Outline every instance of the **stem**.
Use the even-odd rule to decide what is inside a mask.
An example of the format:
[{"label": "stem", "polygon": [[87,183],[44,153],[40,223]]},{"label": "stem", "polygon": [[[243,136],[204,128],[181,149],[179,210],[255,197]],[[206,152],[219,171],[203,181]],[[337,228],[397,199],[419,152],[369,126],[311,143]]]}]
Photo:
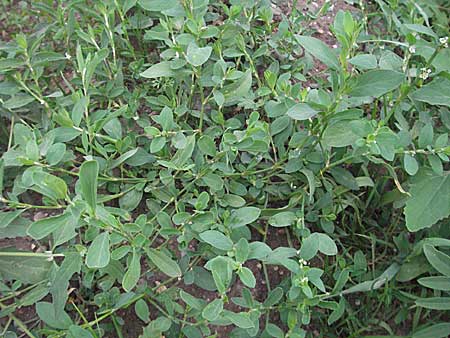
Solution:
[{"label": "stem", "polygon": [[54,254],[50,252],[48,253],[44,253],[24,252],[14,252],[0,251],[0,257],[40,257],[50,259],[56,257],[65,257],[65,255],[63,254]]}]

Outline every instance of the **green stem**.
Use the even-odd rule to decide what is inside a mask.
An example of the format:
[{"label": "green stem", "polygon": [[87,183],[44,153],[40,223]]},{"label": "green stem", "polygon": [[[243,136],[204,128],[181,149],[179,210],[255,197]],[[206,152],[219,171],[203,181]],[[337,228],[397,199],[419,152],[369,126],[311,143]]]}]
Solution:
[{"label": "green stem", "polygon": [[65,257],[65,255],[63,254],[54,254],[50,252],[46,253],[25,252],[16,252],[0,251],[0,257],[38,257],[50,259],[56,257]]}]

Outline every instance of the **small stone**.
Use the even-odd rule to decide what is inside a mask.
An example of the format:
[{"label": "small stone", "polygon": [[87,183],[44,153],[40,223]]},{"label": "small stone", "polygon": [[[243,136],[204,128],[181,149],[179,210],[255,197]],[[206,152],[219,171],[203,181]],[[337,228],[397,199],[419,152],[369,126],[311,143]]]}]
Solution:
[{"label": "small stone", "polygon": [[34,221],[38,221],[38,220],[46,218],[48,215],[48,213],[41,211],[40,211],[35,214],[34,213],[33,219]]}]

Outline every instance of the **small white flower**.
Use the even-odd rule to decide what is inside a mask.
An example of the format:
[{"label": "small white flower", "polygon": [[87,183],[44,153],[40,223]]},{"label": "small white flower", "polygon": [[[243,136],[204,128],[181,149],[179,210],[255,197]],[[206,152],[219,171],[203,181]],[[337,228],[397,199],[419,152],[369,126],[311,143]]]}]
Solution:
[{"label": "small white flower", "polygon": [[411,45],[409,48],[409,52],[412,54],[414,54],[416,51],[416,46],[415,45]]},{"label": "small white flower", "polygon": [[439,39],[440,44],[445,48],[448,48],[448,38],[449,40],[448,36],[444,37],[443,37]]},{"label": "small white flower", "polygon": [[420,71],[419,78],[420,78],[424,80],[426,80],[429,76],[430,72],[431,74],[431,69],[423,68],[421,68],[421,73]]},{"label": "small white flower", "polygon": [[302,283],[308,283],[308,277],[304,277],[299,281]]},{"label": "small white flower", "polygon": [[[302,268],[304,266],[308,264],[307,263],[304,259],[299,259],[299,263]],[[297,252],[300,253],[300,250]]]},{"label": "small white flower", "polygon": [[71,55],[66,52],[65,55],[66,59],[69,60],[71,59]]}]

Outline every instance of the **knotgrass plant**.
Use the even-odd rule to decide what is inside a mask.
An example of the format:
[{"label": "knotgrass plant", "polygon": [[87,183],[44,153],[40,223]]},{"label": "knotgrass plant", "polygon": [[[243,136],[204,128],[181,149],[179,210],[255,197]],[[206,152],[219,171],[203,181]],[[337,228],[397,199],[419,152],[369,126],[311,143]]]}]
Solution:
[{"label": "knotgrass plant", "polygon": [[[5,337],[246,337],[447,337],[450,331],[450,227],[449,131],[450,127],[450,51],[448,47],[448,0],[399,0],[353,1],[353,11],[335,11],[331,2],[304,11],[300,2],[281,7],[267,0],[167,0],[47,1],[19,2],[2,0],[1,26],[5,29],[0,46],[0,114],[1,118],[0,215],[1,334]],[[336,14],[330,30],[336,48],[316,36],[311,24],[332,13]]]}]

